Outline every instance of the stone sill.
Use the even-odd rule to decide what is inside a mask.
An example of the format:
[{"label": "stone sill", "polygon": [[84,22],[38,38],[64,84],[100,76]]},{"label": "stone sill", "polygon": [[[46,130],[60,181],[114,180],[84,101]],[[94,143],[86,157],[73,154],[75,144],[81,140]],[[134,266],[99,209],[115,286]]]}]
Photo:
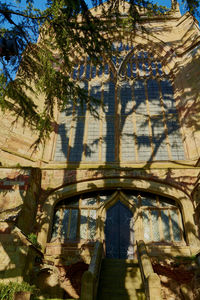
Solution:
[{"label": "stone sill", "polygon": [[185,256],[189,256],[191,255],[191,251],[190,246],[184,245],[183,241],[181,244],[175,243],[171,245],[162,245],[150,244],[146,244],[148,251],[149,255],[152,256],[160,256],[165,255],[173,257],[174,256],[181,256],[179,255]]},{"label": "stone sill", "polygon": [[73,169],[114,169],[112,168],[124,169],[128,170],[128,168],[133,169],[133,168],[138,169],[163,169],[165,168],[184,169],[188,168],[193,169],[200,168],[200,166],[197,167],[196,164],[197,160],[183,160],[181,161],[159,161],[149,162],[127,163],[96,163],[78,163],[52,162],[52,161],[47,165],[46,165],[40,168],[43,170],[54,169],[66,169],[64,168]]}]

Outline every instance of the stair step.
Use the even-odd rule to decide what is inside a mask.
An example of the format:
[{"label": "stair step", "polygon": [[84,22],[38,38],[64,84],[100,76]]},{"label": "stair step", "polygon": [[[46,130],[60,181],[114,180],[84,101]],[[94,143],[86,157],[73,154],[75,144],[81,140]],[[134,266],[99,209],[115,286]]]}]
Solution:
[{"label": "stair step", "polygon": [[122,299],[126,299],[130,300],[131,298],[134,299],[134,298],[138,300],[144,300],[146,299],[145,294],[143,289],[137,289],[135,290],[130,292],[130,291],[111,290],[102,290],[99,294],[97,299],[100,300],[108,300],[106,299],[113,300]]},{"label": "stair step", "polygon": [[142,281],[141,276],[140,278],[139,274],[135,275],[136,276],[132,276],[126,275],[128,276],[123,276],[121,273],[119,278],[118,276],[117,278],[116,274],[112,276],[106,274],[102,274],[102,276],[100,276],[100,281],[104,282],[104,281],[115,282],[121,283],[128,282]]},{"label": "stair step", "polygon": [[137,260],[123,259],[104,259],[102,262],[100,276],[98,291],[98,295],[97,300],[128,300],[132,299],[143,300],[146,298],[145,297],[142,280],[139,265]]},{"label": "stair step", "polygon": [[102,281],[104,282],[100,282],[99,287],[100,285],[102,289],[105,288],[115,289],[117,287],[120,289],[124,289],[128,290],[135,289],[139,289],[143,287],[143,286],[141,281],[135,282],[128,282],[120,284],[121,283],[115,282],[117,283],[111,282],[113,283]]},{"label": "stair step", "polygon": [[122,282],[123,282],[127,280],[133,280],[137,278],[140,278],[141,280],[140,274],[136,273],[130,273],[126,274],[120,273],[120,277],[116,276],[116,273],[101,273],[103,274],[99,277],[102,278],[102,279],[105,278],[108,280],[113,281],[111,280],[116,281],[116,280]]},{"label": "stair step", "polygon": [[105,281],[107,280],[101,280],[99,283],[103,286],[112,286],[110,287],[116,286],[127,288],[134,286],[136,287],[137,285],[137,287],[142,285],[142,281],[140,280],[125,281],[121,281],[121,282],[116,280],[114,281],[109,281],[111,280]]},{"label": "stair step", "polygon": [[136,260],[124,260],[108,259],[103,259],[102,263],[108,265],[126,265],[124,266],[129,265],[138,265],[138,261]]},{"label": "stair step", "polygon": [[131,268],[130,266],[130,269],[117,269],[110,267],[106,267],[108,268],[101,268],[101,272],[107,275],[111,275],[112,276],[118,274],[125,276],[127,275],[128,276],[133,276],[133,277],[140,273],[140,269],[138,268]]},{"label": "stair step", "polygon": [[119,269],[122,270],[120,269],[124,270],[128,268],[128,269],[132,268],[135,269],[139,268],[139,265],[137,264],[111,264],[103,263],[102,265],[102,269],[109,268],[115,269],[115,270]]},{"label": "stair step", "polygon": [[103,261],[110,262],[125,263],[138,263],[138,260],[136,259],[123,259],[109,258],[104,258]]},{"label": "stair step", "polygon": [[[113,295],[108,295],[102,294],[104,295],[101,295],[96,299],[101,300],[130,300],[130,295],[118,295],[120,296],[116,295],[112,296]],[[134,297],[135,299],[136,300],[143,300],[147,299],[145,297],[145,295],[138,295]]]},{"label": "stair step", "polygon": [[136,288],[127,289],[116,287],[118,288],[115,288],[103,287],[101,290],[102,293],[106,293],[121,294],[127,294],[131,295],[139,293],[137,292],[142,293],[140,292],[144,293],[144,289],[140,287]]},{"label": "stair step", "polygon": [[[141,276],[139,268],[137,269],[129,268],[131,269],[124,270],[117,272],[114,271],[109,268],[107,269],[105,269],[101,270],[100,280],[112,282],[112,281],[116,282],[116,281],[118,282],[139,281],[137,280],[141,281]],[[119,274],[120,276],[117,275]]]}]

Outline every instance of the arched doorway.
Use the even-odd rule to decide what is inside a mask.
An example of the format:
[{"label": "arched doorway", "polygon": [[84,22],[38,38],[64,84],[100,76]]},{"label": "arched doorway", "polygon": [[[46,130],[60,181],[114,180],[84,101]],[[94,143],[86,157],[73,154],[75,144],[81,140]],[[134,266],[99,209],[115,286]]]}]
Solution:
[{"label": "arched doorway", "polygon": [[[117,178],[92,180],[92,185],[98,193],[104,193],[104,189],[111,191],[108,196],[99,196],[99,200],[96,201],[97,205],[96,228],[96,238],[101,241],[105,241],[105,233],[106,213],[111,206],[119,200],[133,211],[134,219],[134,227],[135,241],[141,239],[148,243],[162,243],[163,247],[167,244],[167,247],[176,243],[176,248],[184,246],[186,242],[195,252],[199,244],[196,235],[195,226],[192,227],[192,231],[185,227],[185,233],[183,234],[184,229],[182,224],[192,224],[193,220],[193,207],[191,202],[184,192],[160,182],[159,183],[132,178],[121,181]],[[61,200],[68,199],[67,201],[76,195],[77,191],[81,196],[81,190],[84,195],[87,191],[94,192],[91,188],[91,180],[85,182],[81,182],[74,185],[70,185],[58,190],[53,194],[49,196],[43,207],[43,213],[40,219],[42,225],[38,237],[38,242],[40,242],[45,251],[46,246],[51,247],[47,240],[51,243],[52,234],[54,231],[54,225],[55,208]],[[153,198],[157,197],[156,204],[145,200],[144,189],[148,190]],[[168,199],[178,199],[174,203],[162,204],[162,202]],[[60,218],[57,240],[59,241],[59,235],[61,232],[62,223]],[[123,189],[119,192],[114,193],[114,186],[116,190]],[[178,219],[174,213],[178,209]],[[181,231],[176,231],[178,223]],[[181,232],[181,238],[178,237],[180,232]],[[116,195],[111,196],[112,192]],[[176,205],[180,204],[179,209]],[[124,198],[122,194],[127,195]],[[182,217],[179,213],[182,212]],[[83,207],[81,206],[79,210]],[[184,235],[186,240],[184,240]]]},{"label": "arched doorway", "polygon": [[134,250],[134,243],[133,214],[128,207],[123,204],[119,199],[115,204],[108,209],[106,215],[105,230],[106,252],[106,258],[118,258],[120,259],[133,258]]}]

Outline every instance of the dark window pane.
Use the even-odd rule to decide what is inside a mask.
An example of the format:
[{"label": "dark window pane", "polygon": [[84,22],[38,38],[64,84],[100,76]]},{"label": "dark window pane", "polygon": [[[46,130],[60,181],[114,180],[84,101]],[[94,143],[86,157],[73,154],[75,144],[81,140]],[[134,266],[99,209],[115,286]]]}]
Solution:
[{"label": "dark window pane", "polygon": [[145,89],[144,82],[141,80],[137,80],[139,81],[135,81],[134,88],[134,97],[136,105],[135,108],[136,113],[147,114],[146,104]]},{"label": "dark window pane", "polygon": [[69,220],[70,209],[64,209],[63,212],[62,226],[61,229],[61,237],[62,239],[66,239],[69,237],[67,236],[68,232]]},{"label": "dark window pane", "polygon": [[141,199],[141,206],[155,207],[157,206],[156,197],[155,195],[153,199],[151,196],[142,196]]},{"label": "dark window pane", "polygon": [[176,210],[171,210],[170,213],[171,214],[172,228],[174,239],[174,241],[181,241],[181,231],[179,225],[178,219],[178,215]]},{"label": "dark window pane", "polygon": [[156,76],[157,71],[156,70],[156,66],[154,62],[151,63],[152,72],[153,76]]},{"label": "dark window pane", "polygon": [[80,80],[83,76],[84,72],[84,66],[82,63],[80,66],[79,75]]},{"label": "dark window pane", "polygon": [[99,159],[99,150],[100,132],[100,120],[95,118],[90,117],[88,121],[89,121],[88,123],[87,140],[85,152],[85,160],[93,162],[94,161],[98,161]]},{"label": "dark window pane", "polygon": [[107,117],[103,123],[102,142],[102,160],[107,162],[111,162],[115,161],[115,123],[114,121],[115,119],[111,117]]},{"label": "dark window pane", "polygon": [[160,240],[159,225],[158,220],[159,212],[156,210],[152,210],[151,213],[152,223],[153,235],[153,239],[154,241],[158,241]]},{"label": "dark window pane", "polygon": [[159,75],[162,76],[163,75],[162,66],[162,65],[159,61],[157,64]]},{"label": "dark window pane", "polygon": [[152,133],[152,140],[154,148],[154,158],[157,160],[168,160],[169,158],[168,156],[166,136],[164,126],[163,119],[162,115],[161,117],[153,118],[151,119]]},{"label": "dark window pane", "polygon": [[154,80],[151,79],[147,81],[148,98],[149,104],[149,110],[151,115],[154,115],[162,113],[162,109],[160,99],[158,83],[156,80]]},{"label": "dark window pane", "polygon": [[82,207],[85,206],[93,206],[97,204],[97,197],[95,197],[87,198],[89,197],[82,199]]},{"label": "dark window pane", "polygon": [[152,151],[149,136],[149,128],[148,119],[144,117],[137,117],[136,125],[137,127],[137,141],[139,156],[139,160],[142,161],[147,161],[151,159],[152,159]]},{"label": "dark window pane", "polygon": [[70,152],[69,161],[73,162],[77,162],[81,161],[83,150],[83,142],[85,123],[85,118],[78,118],[73,129],[72,134],[72,142]]},{"label": "dark window pane", "polygon": [[176,112],[176,108],[175,103],[173,89],[171,84],[169,80],[161,80],[160,85],[161,83],[161,88],[163,100],[164,110],[165,108],[166,113],[174,113]]},{"label": "dark window pane", "polygon": [[96,235],[96,210],[90,210],[89,218],[88,223],[89,236],[88,237],[89,240],[94,240]]},{"label": "dark window pane", "polygon": [[52,239],[56,238],[58,235],[59,224],[60,214],[60,210],[57,210],[54,216],[53,222],[52,235]]},{"label": "dark window pane", "polygon": [[115,111],[115,84],[111,82],[109,82],[104,84],[104,110],[107,115],[114,115]]},{"label": "dark window pane", "polygon": [[121,106],[121,115],[129,114],[129,116],[132,111],[133,113],[133,103],[131,87],[129,83],[127,82],[121,86],[120,92]]},{"label": "dark window pane", "polygon": [[109,74],[109,68],[108,64],[105,64],[104,67],[104,74],[107,75]]},{"label": "dark window pane", "polygon": [[125,118],[121,118],[121,155],[122,161],[131,161],[135,160],[135,146],[133,130],[134,131],[133,125],[133,121],[132,118],[128,118],[124,117]]},{"label": "dark window pane", "polygon": [[149,211],[145,210],[145,212],[144,210],[142,214],[143,218],[143,225],[144,235],[144,239],[145,241],[149,241],[151,240],[150,229],[149,215]]},{"label": "dark window pane", "polygon": [[169,220],[168,212],[167,210],[163,210],[162,212],[161,210],[161,214],[162,226],[163,230],[164,240],[169,241],[171,241],[170,233],[170,229]]},{"label": "dark window pane", "polygon": [[76,240],[77,236],[76,237],[77,232],[77,228],[78,216],[78,210],[76,209],[71,209],[71,218],[70,227],[69,236],[69,240]]},{"label": "dark window pane", "polygon": [[135,78],[137,74],[137,70],[136,65],[134,62],[132,65],[132,71],[134,78]]},{"label": "dark window pane", "polygon": [[86,67],[86,79],[89,79],[90,77],[90,64],[87,64]]},{"label": "dark window pane", "polygon": [[82,239],[86,240],[87,238],[87,231],[88,227],[87,223],[88,215],[88,210],[82,209],[81,208],[81,213],[80,228],[80,239]]},{"label": "dark window pane", "polygon": [[91,71],[91,78],[94,78],[96,75],[96,66],[92,66]]},{"label": "dark window pane", "polygon": [[176,160],[180,160],[184,159],[184,152],[182,140],[182,136],[181,136],[179,124],[178,118],[176,115],[172,117],[168,117],[167,122],[168,133],[170,145],[171,147],[172,159]]}]

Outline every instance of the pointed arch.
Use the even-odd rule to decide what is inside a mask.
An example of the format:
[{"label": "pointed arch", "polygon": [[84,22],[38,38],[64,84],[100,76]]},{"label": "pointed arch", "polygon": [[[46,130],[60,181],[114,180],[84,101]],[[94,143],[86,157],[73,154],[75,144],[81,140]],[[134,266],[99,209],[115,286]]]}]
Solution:
[{"label": "pointed arch", "polygon": [[137,219],[137,207],[135,203],[129,199],[128,198],[124,193],[120,191],[116,191],[105,203],[103,203],[99,210],[100,216],[101,214],[101,218],[99,221],[98,235],[102,241],[105,239],[105,231],[106,215],[107,211],[119,201],[126,207],[130,210],[133,215],[133,222],[134,224],[136,217]]},{"label": "pointed arch", "polygon": [[[197,238],[197,229],[193,222],[194,210],[192,203],[189,198],[187,194],[183,191],[177,188],[168,185],[162,182],[157,182],[149,180],[134,178],[103,178],[105,179],[89,180],[85,181],[63,187],[58,189],[48,196],[44,204],[42,213],[38,217],[38,222],[40,225],[40,229],[38,235],[38,240],[45,249],[53,218],[54,208],[57,203],[63,199],[67,199],[73,196],[88,192],[93,192],[111,189],[124,189],[142,191],[148,192],[170,198],[174,199],[180,206],[182,213],[184,226],[185,226],[186,241],[190,246],[191,250],[192,248],[197,249],[199,246],[199,242]],[[120,195],[121,199],[125,200],[121,194]],[[103,233],[99,233],[101,237]],[[100,230],[103,230],[102,226]]]}]

